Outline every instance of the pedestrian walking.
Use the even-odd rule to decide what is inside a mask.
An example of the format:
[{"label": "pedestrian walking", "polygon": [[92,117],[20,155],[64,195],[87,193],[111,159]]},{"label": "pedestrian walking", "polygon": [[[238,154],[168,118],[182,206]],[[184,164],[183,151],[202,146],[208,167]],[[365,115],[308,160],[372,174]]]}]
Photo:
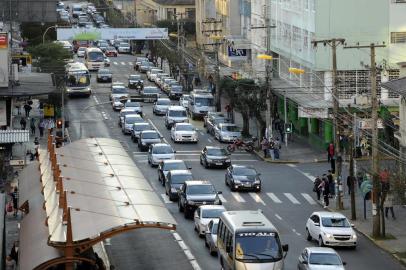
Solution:
[{"label": "pedestrian walking", "polygon": [[16,263],[17,265],[18,263],[18,256],[19,242],[17,241],[16,240],[13,244],[13,246],[10,252],[10,255],[9,255]]},{"label": "pedestrian walking", "polygon": [[328,162],[330,162],[334,157],[335,149],[333,143],[330,143],[327,148]]},{"label": "pedestrian walking", "polygon": [[103,261],[99,256],[97,253],[97,252],[94,253],[95,257],[95,263],[98,270],[106,270],[106,269],[105,265]]},{"label": "pedestrian walking", "polygon": [[275,147],[275,143],[272,137],[269,141],[269,143],[268,152],[271,157],[272,160],[276,159],[275,158],[275,153],[274,149]]},{"label": "pedestrian walking", "polygon": [[264,154],[264,158],[267,158],[268,156],[269,142],[265,136],[261,142],[261,148]]},{"label": "pedestrian walking", "polygon": [[333,177],[332,172],[331,170],[328,170],[328,172],[326,176],[328,180],[329,190],[330,195],[329,196],[330,198],[334,196],[335,196],[335,182]]},{"label": "pedestrian walking", "polygon": [[317,196],[317,200],[320,201],[320,199],[321,191],[319,187],[322,181],[318,175],[315,179],[313,188],[313,192],[315,192]]},{"label": "pedestrian walking", "polygon": [[5,270],[15,270],[16,268],[16,262],[10,257],[12,256],[8,256],[6,257],[5,266]]},{"label": "pedestrian walking", "polygon": [[386,198],[384,202],[385,213],[385,217],[388,218],[388,214],[389,210],[390,210],[392,217],[395,221],[396,218],[394,212],[393,206],[394,202],[394,198],[393,194],[391,190],[389,190],[387,194]]},{"label": "pedestrian walking", "polygon": [[42,119],[41,119],[38,125],[39,133],[40,133],[40,137],[42,138],[44,134],[45,124],[44,120]]},{"label": "pedestrian walking", "polygon": [[16,217],[18,213],[18,206],[19,192],[17,187],[16,186],[11,194],[10,192],[10,195],[12,198],[13,205],[14,215]]},{"label": "pedestrian walking", "polygon": [[21,129],[24,130],[25,130],[26,126],[27,123],[25,118],[23,117],[21,117],[20,121]]},{"label": "pedestrian walking", "polygon": [[36,126],[35,123],[35,119],[33,116],[30,121],[30,127],[32,136],[33,135],[35,135]]},{"label": "pedestrian walking", "polygon": [[25,114],[26,117],[29,117],[30,112],[32,108],[27,102],[24,106]]},{"label": "pedestrian walking", "polygon": [[329,205],[329,194],[330,196],[329,185],[328,180],[326,174],[323,174],[322,182],[319,186],[322,192],[324,201],[324,208],[327,208]]},{"label": "pedestrian walking", "polygon": [[279,139],[278,136],[274,142],[273,149],[274,153],[274,157],[277,161],[280,157],[280,154],[281,144]]},{"label": "pedestrian walking", "polygon": [[232,118],[232,108],[230,104],[227,104],[225,107],[225,109],[227,113],[227,117],[231,122]]},{"label": "pedestrian walking", "polygon": [[354,180],[355,177],[351,176],[348,176],[347,179],[347,185],[348,191],[348,195],[351,195],[352,188],[352,184],[353,185],[355,181]]}]

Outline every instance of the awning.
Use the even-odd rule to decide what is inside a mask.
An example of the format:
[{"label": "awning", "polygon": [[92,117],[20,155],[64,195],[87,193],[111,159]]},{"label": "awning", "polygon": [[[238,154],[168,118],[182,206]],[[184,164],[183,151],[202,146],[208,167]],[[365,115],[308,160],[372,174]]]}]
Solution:
[{"label": "awning", "polygon": [[225,43],[226,45],[231,47],[234,49],[251,49],[251,41],[241,36],[225,36],[224,39],[225,39]]},{"label": "awning", "polygon": [[397,93],[402,96],[405,97],[406,97],[406,77],[402,77],[404,78],[401,78],[389,81],[381,84],[381,88],[382,87],[389,90],[390,91]]},{"label": "awning", "polygon": [[11,143],[17,143],[28,142],[29,140],[29,135],[30,135],[28,130],[0,130],[0,144]]}]

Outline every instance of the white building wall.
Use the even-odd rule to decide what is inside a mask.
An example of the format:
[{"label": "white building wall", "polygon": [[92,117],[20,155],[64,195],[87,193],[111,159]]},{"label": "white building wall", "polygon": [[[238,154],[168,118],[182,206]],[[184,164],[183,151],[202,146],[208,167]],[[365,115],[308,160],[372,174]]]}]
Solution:
[{"label": "white building wall", "polygon": [[[401,32],[406,34],[406,3],[396,3],[391,0],[389,5],[389,34],[396,32]],[[390,35],[389,37],[390,42],[388,43],[389,51],[389,61],[388,61],[390,65],[394,65],[399,62],[406,62],[406,38],[404,43],[393,43]]]},{"label": "white building wall", "polygon": [[[261,59],[257,59],[257,54],[262,54],[266,52],[266,29],[250,29],[248,32],[248,37],[251,42],[251,52],[252,72],[255,78],[259,78],[263,77],[265,73],[265,61]],[[251,25],[255,27],[261,26],[265,26],[265,18],[266,14],[269,14],[269,10],[270,6],[267,0],[251,0]]]}]

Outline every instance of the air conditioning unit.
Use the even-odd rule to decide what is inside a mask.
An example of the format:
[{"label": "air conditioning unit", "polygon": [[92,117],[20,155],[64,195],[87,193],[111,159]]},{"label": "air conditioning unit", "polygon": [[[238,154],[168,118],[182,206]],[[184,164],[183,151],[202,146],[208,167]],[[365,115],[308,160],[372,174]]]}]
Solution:
[{"label": "air conditioning unit", "polygon": [[357,105],[362,106],[366,106],[371,104],[371,98],[369,96],[365,95],[356,95],[352,97],[354,101],[354,104]]}]

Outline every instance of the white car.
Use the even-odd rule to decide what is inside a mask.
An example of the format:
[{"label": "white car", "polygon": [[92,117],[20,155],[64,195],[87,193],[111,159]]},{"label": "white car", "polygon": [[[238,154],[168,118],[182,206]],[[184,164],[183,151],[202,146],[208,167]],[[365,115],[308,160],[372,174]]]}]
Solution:
[{"label": "white car", "polygon": [[197,143],[199,139],[198,136],[198,132],[197,134],[196,128],[194,128],[192,124],[188,123],[177,123],[171,127],[171,138],[175,143],[178,142],[192,142]]},{"label": "white car", "polygon": [[331,248],[319,247],[308,247],[304,249],[299,257],[298,264],[298,270],[315,270],[324,269],[345,270],[344,265],[345,267],[346,263],[342,261],[339,255],[335,250]]},{"label": "white car", "polygon": [[175,152],[172,147],[168,144],[164,143],[156,143],[152,145],[151,145],[148,152],[148,163],[152,166],[158,166],[161,161],[166,160],[175,159]]},{"label": "white car", "polygon": [[357,236],[351,225],[347,219],[343,214],[335,212],[320,211],[312,213],[306,224],[307,241],[311,241],[313,239],[317,240],[320,247],[327,246],[347,246],[351,247],[355,249],[357,244]]},{"label": "white car", "polygon": [[226,211],[225,207],[222,205],[203,205],[196,209],[194,216],[194,226],[195,230],[199,235],[200,237],[204,236],[205,232],[208,230],[207,226],[210,221],[215,219],[219,219],[221,213]]},{"label": "white car", "polygon": [[85,47],[79,47],[77,51],[77,57],[83,57],[85,56],[85,52],[87,48]]},{"label": "white car", "polygon": [[157,76],[157,74],[164,72],[160,69],[154,68],[148,71],[147,72],[147,78],[149,81],[153,81],[153,78]]},{"label": "white car", "polygon": [[189,96],[190,95],[182,95],[179,100],[179,105],[185,107],[183,108],[188,108]]},{"label": "white car", "polygon": [[119,53],[129,53],[131,52],[131,48],[129,43],[123,42],[121,42],[117,47],[118,54]]},{"label": "white car", "polygon": [[158,115],[165,115],[168,109],[171,105],[171,103],[169,99],[167,98],[158,98],[156,102],[154,103],[153,108],[153,114]]}]

